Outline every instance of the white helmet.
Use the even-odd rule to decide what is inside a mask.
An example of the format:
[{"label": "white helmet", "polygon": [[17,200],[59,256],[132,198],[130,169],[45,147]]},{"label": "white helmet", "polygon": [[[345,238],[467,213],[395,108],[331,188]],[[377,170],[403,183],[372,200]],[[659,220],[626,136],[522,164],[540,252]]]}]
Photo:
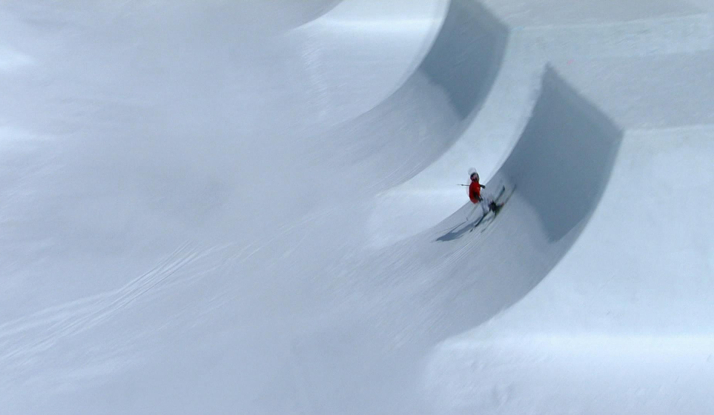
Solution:
[{"label": "white helmet", "polygon": [[468,172],[469,173],[469,177],[472,178],[474,174],[475,174],[478,181],[479,177],[479,176],[475,168],[470,168]]}]

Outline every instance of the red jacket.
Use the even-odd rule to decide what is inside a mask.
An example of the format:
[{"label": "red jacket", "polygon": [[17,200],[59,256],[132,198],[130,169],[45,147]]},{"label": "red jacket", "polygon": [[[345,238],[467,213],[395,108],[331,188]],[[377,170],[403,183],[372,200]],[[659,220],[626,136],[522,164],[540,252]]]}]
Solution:
[{"label": "red jacket", "polygon": [[481,198],[480,194],[481,190],[480,184],[478,180],[472,180],[472,181],[469,187],[469,197],[471,201],[475,204],[480,202]]}]

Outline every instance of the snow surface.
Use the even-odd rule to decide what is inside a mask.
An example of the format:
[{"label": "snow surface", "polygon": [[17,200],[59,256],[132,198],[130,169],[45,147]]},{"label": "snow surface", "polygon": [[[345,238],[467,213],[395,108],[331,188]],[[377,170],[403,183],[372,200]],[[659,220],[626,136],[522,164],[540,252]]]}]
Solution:
[{"label": "snow surface", "polygon": [[[5,0],[0,11],[0,414],[713,414],[714,356],[714,220],[711,216],[714,142],[714,5],[708,0],[565,1],[483,0],[139,1]],[[462,187],[470,166],[476,166],[491,192],[504,184],[515,192],[497,219],[471,232],[464,220],[471,206]]]}]

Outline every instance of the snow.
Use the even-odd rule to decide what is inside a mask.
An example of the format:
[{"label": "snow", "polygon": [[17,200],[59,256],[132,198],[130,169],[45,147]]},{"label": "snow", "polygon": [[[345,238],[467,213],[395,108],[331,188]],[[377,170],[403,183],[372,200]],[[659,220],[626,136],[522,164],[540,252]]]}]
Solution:
[{"label": "snow", "polygon": [[[15,414],[335,414],[556,414],[709,413],[714,404],[709,389],[714,380],[711,297],[714,271],[714,221],[711,217],[714,143],[713,6],[705,1],[436,0],[265,2],[122,1],[92,3],[8,0],[0,6],[0,411]],[[474,165],[490,191],[503,184],[516,191],[496,220],[473,232],[455,232],[472,208],[462,186]]]},{"label": "snow", "polygon": [[702,11],[684,0],[652,0],[647,2],[644,8],[642,3],[634,2],[622,3],[615,0],[605,0],[598,2],[578,2],[574,4],[565,0],[545,0],[537,2],[533,2],[526,0],[513,0],[505,2],[499,2],[495,0],[485,0],[484,4],[496,10],[498,15],[510,24],[517,26],[543,26],[547,25],[560,26],[578,25],[583,23],[608,25],[617,22],[630,22],[641,20],[674,17],[679,18]]}]

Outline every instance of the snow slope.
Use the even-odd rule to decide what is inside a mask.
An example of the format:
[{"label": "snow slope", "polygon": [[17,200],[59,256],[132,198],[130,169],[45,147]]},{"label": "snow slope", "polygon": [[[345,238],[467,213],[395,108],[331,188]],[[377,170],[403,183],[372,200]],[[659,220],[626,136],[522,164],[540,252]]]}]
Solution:
[{"label": "snow slope", "polygon": [[[591,62],[562,69],[566,77],[626,130],[609,185],[596,212],[582,236],[538,288],[517,305],[480,328],[443,344],[433,358],[430,371],[458,381],[437,393],[444,402],[443,413],[471,413],[496,395],[501,400],[495,413],[521,413],[524,406],[548,413],[629,413],[634,410],[649,413],[709,413],[712,403],[707,388],[714,378],[710,316],[712,312],[708,294],[711,285],[713,225],[705,213],[712,204],[710,187],[714,176],[708,155],[711,150],[711,78],[705,68],[711,68],[712,52]],[[616,99],[605,91],[610,88],[624,93]],[[607,86],[593,85],[591,79],[607,79]],[[502,368],[517,366],[519,370],[502,372]],[[664,198],[673,204],[658,202]]]},{"label": "snow slope", "polygon": [[[133,1],[96,3],[10,0],[0,4],[0,353],[0,414],[213,414],[678,413],[709,413],[712,405],[711,277],[714,273],[714,224],[709,218],[712,179],[712,10],[708,3],[667,0],[629,2],[489,0],[250,2]],[[506,184],[516,192],[496,220],[470,233],[464,218],[471,208],[459,183],[473,164],[488,181],[488,192]]]}]

